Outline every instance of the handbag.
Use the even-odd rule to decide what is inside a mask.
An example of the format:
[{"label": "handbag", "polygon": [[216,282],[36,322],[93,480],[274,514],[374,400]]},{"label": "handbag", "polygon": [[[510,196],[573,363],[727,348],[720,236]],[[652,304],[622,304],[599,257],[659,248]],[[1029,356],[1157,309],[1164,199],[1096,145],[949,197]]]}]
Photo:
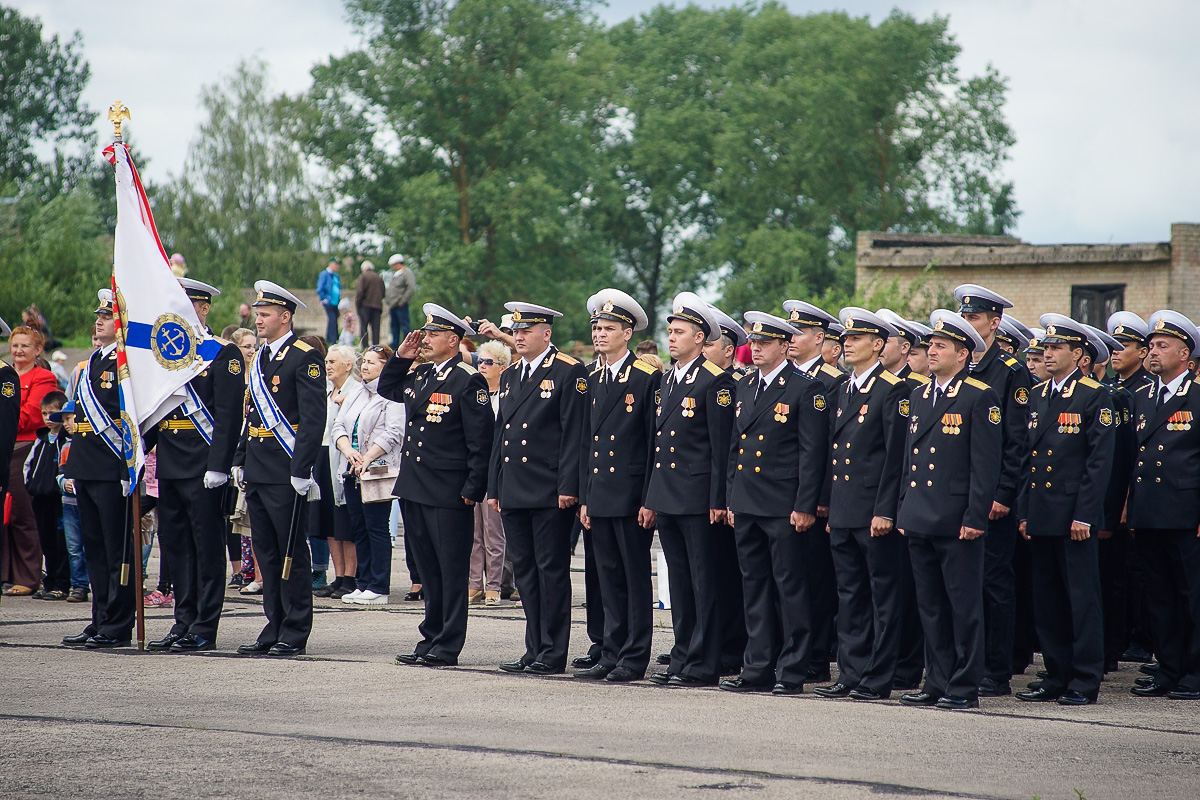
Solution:
[{"label": "handbag", "polygon": [[359,476],[359,483],[363,503],[372,503],[389,502],[394,498],[393,491],[398,475],[398,468],[389,467],[385,465],[372,465],[364,473]]}]

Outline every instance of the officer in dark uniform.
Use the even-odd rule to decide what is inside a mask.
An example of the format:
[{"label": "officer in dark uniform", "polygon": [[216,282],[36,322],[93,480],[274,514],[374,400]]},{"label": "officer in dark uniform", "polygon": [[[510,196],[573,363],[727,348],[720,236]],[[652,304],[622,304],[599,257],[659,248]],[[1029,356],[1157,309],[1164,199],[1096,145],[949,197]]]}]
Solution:
[{"label": "officer in dark uniform", "polygon": [[846,329],[838,322],[831,322],[822,345],[822,357],[826,364],[840,371],[844,371],[841,362],[843,350],[843,339]]},{"label": "officer in dark uniform", "polygon": [[726,472],[733,415],[734,378],[701,355],[703,342],[717,340],[723,333],[709,305],[690,291],[675,296],[668,320],[668,348],[675,361],[660,390],[655,422],[653,462],[645,506],[657,513],[658,533],[667,563],[675,640],[667,673],[651,675],[651,682],[676,686],[703,686],[717,683],[722,642],[718,604],[717,549],[711,526],[726,519]]},{"label": "officer in dark uniform", "polygon": [[[1095,703],[1103,673],[1103,622],[1099,579],[1097,534],[1104,522],[1104,506],[1115,441],[1115,415],[1109,391],[1077,367],[1090,338],[1085,326],[1059,314],[1044,314],[1039,321],[1047,329],[1042,341],[1050,380],[1036,385],[1029,408],[1030,474],[1022,492],[1018,514],[1021,534],[1030,540],[1032,553],[1035,620],[1048,675],[1035,689],[1017,693],[1018,699],[1029,701],[1056,701],[1063,706]],[[1107,350],[1096,354],[1107,359]]]},{"label": "officer in dark uniform", "polygon": [[[589,670],[599,664],[603,652],[605,619],[603,605],[601,598],[601,587],[593,540],[591,531],[584,526],[578,514],[573,521],[570,539],[572,556],[578,543],[582,538],[584,545],[585,631],[590,643],[588,651],[583,655],[571,659],[570,666],[580,670]],[[585,371],[590,375],[601,366],[602,360],[598,355],[585,365]],[[595,295],[588,299],[586,307],[592,308]],[[598,332],[593,324],[593,337]],[[587,441],[585,437],[585,456],[586,460]]]},{"label": "officer in dark uniform", "polygon": [[959,314],[940,309],[931,315],[930,358],[932,383],[912,395],[897,527],[908,539],[920,614],[926,642],[926,679],[921,691],[902,695],[901,704],[957,709],[978,707],[978,689],[983,670],[983,536],[998,486],[1002,445],[1002,413],[996,392],[968,373],[971,352],[984,349],[982,339],[971,324]]},{"label": "officer in dark uniform", "polygon": [[[422,638],[411,653],[397,655],[397,662],[427,666],[455,666],[465,640],[468,612],[468,577],[474,533],[474,504],[484,501],[495,423],[485,379],[461,358],[459,344],[471,329],[469,323],[437,304],[424,304],[425,324],[409,334],[380,374],[378,389],[381,398],[406,404],[407,422],[399,474],[393,494],[400,497],[405,529],[422,581],[426,614],[419,628]],[[415,359],[422,350],[428,361],[413,368]]]},{"label": "officer in dark uniform", "polygon": [[132,562],[132,501],[123,491],[122,481],[127,472],[121,433],[122,425],[118,380],[116,326],[113,316],[113,299],[111,290],[103,289],[98,293],[99,301],[95,331],[100,348],[92,354],[84,371],[79,375],[75,401],[76,429],[64,475],[74,480],[87,567],[92,591],[92,621],[81,634],[64,637],[63,643],[96,649],[129,646],[135,618],[135,589],[132,580],[121,581],[122,566]]},{"label": "officer in dark uniform", "polygon": [[1049,378],[1048,374],[1045,369],[1043,360],[1044,348],[1041,343],[1041,338],[1045,332],[1043,328],[1030,329],[1033,335],[1023,352],[1026,357],[1026,366],[1032,377],[1033,383],[1039,383]]},{"label": "officer in dark uniform", "polygon": [[828,407],[822,382],[795,370],[787,359],[792,330],[785,319],[751,310],[745,314],[756,369],[737,383],[734,435],[730,446],[728,504],[736,535],[745,601],[745,621],[749,636],[740,677],[720,682],[720,688],[730,691],[771,691],[775,694],[801,694],[811,659],[805,531],[816,522],[815,513],[823,477],[828,431]]},{"label": "officer in dark uniform", "polygon": [[[742,576],[738,561],[738,550],[733,526],[726,519],[712,525],[718,551],[718,608],[722,637],[719,674],[732,676],[741,670],[748,637],[745,613]],[[746,331],[733,318],[710,303],[710,308],[718,321],[722,335],[716,342],[706,343],[702,351],[707,359],[727,372],[737,381],[753,369],[737,366],[734,359],[735,350],[748,342]]]},{"label": "officer in dark uniform", "polygon": [[513,313],[513,334],[519,358],[501,377],[499,411],[491,456],[488,501],[500,513],[526,618],[525,651],[519,659],[499,665],[503,671],[542,674],[562,673],[567,663],[571,598],[569,538],[579,496],[580,458],[586,414],[588,385],[585,367],[578,359],[557,350],[550,342],[553,320],[562,314],[546,307],[511,301],[504,306]]},{"label": "officer in dark uniform", "polygon": [[1135,393],[1133,410],[1137,450],[1128,503],[1128,526],[1135,536],[1146,571],[1146,598],[1159,670],[1130,691],[1137,696],[1200,700],[1200,590],[1200,497],[1200,381],[1194,380],[1187,364],[1200,347],[1200,332],[1190,320],[1175,311],[1165,310],[1150,316],[1148,367],[1157,379]]},{"label": "officer in dark uniform", "polygon": [[966,283],[954,289],[960,312],[975,328],[986,346],[984,352],[973,354],[974,360],[968,368],[972,376],[993,388],[1001,399],[1004,435],[1000,483],[991,512],[984,544],[985,674],[979,690],[982,696],[1003,696],[1011,693],[1010,683],[1013,667],[1013,645],[1015,633],[1015,581],[1013,555],[1018,537],[1016,519],[1013,513],[1023,477],[1027,472],[1027,410],[1032,382],[1029,373],[1017,360],[1002,350],[995,336],[1004,310],[1013,305],[1005,298],[981,286]]},{"label": "officer in dark uniform", "polygon": [[[268,621],[255,642],[238,646],[238,652],[245,655],[296,656],[305,652],[312,625],[311,558],[305,541],[308,513],[303,506],[315,484],[313,470],[320,450],[327,412],[325,368],[319,353],[292,333],[292,319],[296,309],[305,305],[291,293],[273,282],[260,280],[253,285],[258,295],[253,305],[258,336],[266,341],[250,364],[249,411],[234,463],[241,470],[237,476],[244,483],[255,554],[262,572],[263,608]],[[289,578],[283,581],[284,560],[294,558]]]},{"label": "officer in dark uniform", "polygon": [[1009,315],[1005,315],[1000,318],[1000,323],[995,333],[996,340],[999,344],[1001,350],[1015,357],[1017,353],[1023,351],[1028,345],[1033,336],[1032,331],[1017,319]]},{"label": "officer in dark uniform", "polygon": [[813,690],[822,697],[876,700],[890,697],[899,650],[902,613],[902,538],[894,531],[911,389],[907,383],[883,367],[879,357],[888,339],[899,335],[894,327],[866,309],[848,306],[838,314],[846,330],[843,341],[846,364],[854,371],[836,396],[829,449],[832,478],[829,519],[830,538],[839,596],[837,617],[839,681]]},{"label": "officer in dark uniform", "polygon": [[[156,432],[159,495],[158,510],[160,547],[171,564],[175,591],[174,624],[166,636],[148,643],[148,649],[193,652],[214,649],[225,589],[225,493],[244,418],[245,366],[241,349],[234,344],[218,340],[221,345],[210,365],[189,383],[188,399],[158,423]],[[179,278],[203,327],[206,321],[217,288],[189,278]]]},{"label": "officer in dark uniform", "polygon": [[589,400],[582,458],[580,520],[589,531],[598,573],[599,596],[588,601],[602,604],[604,625],[602,650],[595,664],[575,673],[575,678],[627,682],[644,678],[650,659],[653,621],[650,547],[656,515],[645,506],[656,407],[655,396],[661,384],[661,373],[649,363],[637,358],[627,347],[633,333],[646,327],[649,321],[639,303],[623,291],[605,288],[588,300],[588,310],[593,322],[593,342],[599,354],[597,366],[589,375]]},{"label": "officer in dark uniform", "polygon": [[[893,689],[908,691],[919,687],[924,668],[924,638],[916,603],[916,596],[907,541],[901,536],[902,545],[897,548],[900,610],[899,614],[900,638]],[[899,336],[889,336],[879,359],[887,370],[906,381],[911,391],[921,391],[929,381],[928,376],[914,371],[910,365],[913,352],[919,350],[926,368],[928,360],[928,326],[905,319],[889,309],[879,309],[876,314],[898,331]]]},{"label": "officer in dark uniform", "polygon": [[[14,368],[0,360],[0,465],[10,463],[19,426],[20,404],[20,379]],[[0,469],[0,508],[4,502],[11,470]],[[0,317],[0,337],[6,338],[11,334],[11,329],[4,320]]]},{"label": "officer in dark uniform", "polygon": [[[1155,380],[1144,364],[1148,351],[1148,325],[1133,312],[1119,311],[1110,316],[1107,322],[1108,333],[1125,346],[1112,354],[1113,373],[1107,382],[1113,389],[1114,404],[1120,413],[1117,454],[1110,491],[1109,506],[1119,514],[1110,539],[1100,541],[1101,582],[1105,613],[1106,668],[1111,668],[1116,661],[1150,662],[1153,648],[1145,605],[1145,575],[1136,540],[1131,537],[1123,516],[1128,492],[1128,482],[1137,451],[1137,435],[1132,421],[1133,399],[1136,392]],[[1128,463],[1119,463],[1123,457]]]},{"label": "officer in dark uniform", "polygon": [[911,345],[907,364],[914,373],[922,376],[929,377],[928,355],[929,337],[931,329],[923,323],[912,320],[906,320],[910,330],[915,331],[919,337],[917,341]]},{"label": "officer in dark uniform", "polygon": [[[809,528],[809,586],[812,627],[812,654],[811,667],[805,682],[820,682],[831,678],[829,664],[835,657],[837,643],[836,618],[838,603],[837,584],[830,545],[828,523],[830,494],[832,490],[832,473],[826,472],[824,485],[818,505],[818,523]],[[795,330],[789,350],[789,357],[797,369],[822,381],[825,395],[832,402],[848,375],[825,361],[823,354],[824,341],[830,334],[831,325],[841,327],[837,319],[822,309],[801,300],[787,300],[783,304],[787,319]]]}]

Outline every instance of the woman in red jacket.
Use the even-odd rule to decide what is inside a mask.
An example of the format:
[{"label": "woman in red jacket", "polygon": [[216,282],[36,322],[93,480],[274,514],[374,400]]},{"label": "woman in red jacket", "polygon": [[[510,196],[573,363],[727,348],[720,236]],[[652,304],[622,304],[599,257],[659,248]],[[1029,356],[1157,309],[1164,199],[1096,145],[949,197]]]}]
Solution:
[{"label": "woman in red jacket", "polygon": [[30,327],[20,326],[11,331],[9,342],[12,365],[19,375],[21,406],[17,438],[10,466],[11,519],[6,532],[0,540],[0,577],[7,586],[4,595],[31,595],[40,584],[42,555],[32,503],[24,483],[23,466],[36,439],[36,431],[44,425],[41,410],[42,400],[47,393],[58,388],[52,371],[37,365],[36,361],[42,354],[44,339],[40,332]]}]

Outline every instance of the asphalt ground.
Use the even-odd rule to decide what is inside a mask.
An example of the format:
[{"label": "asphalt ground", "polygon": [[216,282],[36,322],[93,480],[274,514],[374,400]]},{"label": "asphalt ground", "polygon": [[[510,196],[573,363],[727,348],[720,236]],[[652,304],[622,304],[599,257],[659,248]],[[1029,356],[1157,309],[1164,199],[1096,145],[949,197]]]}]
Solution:
[{"label": "asphalt ground", "polygon": [[[231,798],[593,798],[852,798],[893,795],[933,798],[1090,798],[1195,798],[1200,795],[1200,704],[1130,696],[1137,665],[1125,664],[1106,680],[1098,705],[1080,708],[1024,703],[1011,697],[982,700],[978,712],[904,708],[894,700],[867,703],[803,696],[736,695],[713,689],[669,689],[644,682],[621,685],[501,673],[496,665],[521,654],[524,621],[519,604],[472,608],[466,647],[457,668],[435,669],[396,665],[394,655],[413,649],[421,604],[399,602],[406,580],[399,550],[393,561],[397,602],[378,610],[319,599],[307,656],[285,661],[235,656],[236,645],[254,640],[263,622],[259,602],[229,590],[216,652],[184,656],[123,651],[93,652],[61,647],[58,640],[84,628],[89,606],[6,597],[0,607],[0,797]],[[574,561],[575,598],[572,655],[585,652],[582,549]],[[170,626],[170,608],[147,611],[147,639],[162,636]],[[655,652],[671,646],[669,611],[656,611]],[[1034,665],[1013,689],[1033,679]]]}]

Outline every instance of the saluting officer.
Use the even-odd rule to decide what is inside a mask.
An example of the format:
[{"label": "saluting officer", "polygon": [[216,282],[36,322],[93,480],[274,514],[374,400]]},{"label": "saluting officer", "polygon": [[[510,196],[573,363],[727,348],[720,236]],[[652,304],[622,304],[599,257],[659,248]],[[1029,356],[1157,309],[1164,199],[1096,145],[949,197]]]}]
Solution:
[{"label": "saluting officer", "polygon": [[552,323],[561,313],[543,306],[511,301],[504,306],[513,313],[513,336],[519,359],[501,376],[499,410],[491,456],[488,502],[500,513],[526,618],[525,651],[519,659],[499,665],[502,671],[559,674],[565,669],[570,628],[571,583],[569,573],[571,529],[579,496],[580,458],[588,390],[586,369],[578,359],[557,350],[551,343]]},{"label": "saluting officer", "polygon": [[1021,534],[1030,540],[1032,553],[1035,621],[1048,675],[1035,689],[1017,693],[1018,699],[1029,701],[1056,701],[1063,706],[1095,703],[1103,673],[1103,622],[1099,581],[1097,536],[1104,519],[1104,502],[1112,463],[1115,434],[1114,409],[1107,389],[1078,369],[1088,340],[1086,327],[1060,314],[1043,314],[1039,322],[1047,329],[1042,341],[1049,380],[1036,386],[1029,409],[1030,474],[1022,492],[1018,515]]},{"label": "saluting officer", "polygon": [[901,536],[894,532],[911,387],[884,367],[879,358],[888,338],[900,336],[894,327],[875,314],[858,307],[846,307],[838,314],[844,327],[844,358],[854,372],[838,394],[831,429],[829,455],[832,478],[829,519],[830,539],[837,580],[839,602],[837,619],[839,679],[836,683],[813,690],[822,697],[876,700],[890,697],[899,652],[903,613]]},{"label": "saluting officer", "polygon": [[599,355],[597,365],[588,377],[589,395],[580,486],[580,519],[589,532],[599,579],[599,597],[589,598],[589,604],[602,603],[604,620],[601,652],[594,665],[575,673],[575,678],[627,682],[644,678],[651,654],[653,600],[650,550],[656,514],[645,506],[657,396],[661,381],[661,372],[629,351],[628,344],[634,331],[646,329],[648,318],[636,300],[621,290],[603,289],[587,301],[592,322],[593,340]]},{"label": "saluting officer", "polygon": [[675,640],[668,672],[651,675],[651,682],[676,686],[713,686],[718,678],[722,636],[717,605],[718,587],[717,547],[710,526],[726,519],[726,467],[729,455],[729,438],[733,420],[733,378],[702,355],[702,343],[721,337],[719,322],[708,304],[690,291],[675,296],[668,321],[668,348],[675,362],[660,391],[655,423],[653,463],[645,506],[656,512],[659,536],[667,562]]},{"label": "saluting officer", "polygon": [[[406,533],[422,580],[426,615],[418,630],[423,637],[411,653],[396,655],[397,662],[427,666],[455,666],[465,641],[468,612],[468,578],[474,527],[473,505],[483,501],[487,487],[487,473],[495,424],[485,379],[461,358],[459,344],[470,329],[469,323],[437,304],[425,303],[425,325],[409,333],[379,376],[378,393],[385,399],[406,404],[408,418],[399,473],[393,494],[400,498]],[[412,367],[419,353],[424,354],[428,362]]]},{"label": "saluting officer", "polygon": [[122,481],[127,472],[122,436],[122,422],[118,382],[116,324],[113,317],[113,298],[111,290],[103,289],[98,292],[95,332],[99,347],[91,356],[77,381],[75,403],[76,430],[64,475],[74,480],[87,566],[92,592],[92,621],[80,634],[64,637],[63,643],[97,649],[129,646],[135,618],[135,588],[131,580],[121,583],[122,566],[133,556],[131,529],[132,500],[124,495]]},{"label": "saluting officer", "polygon": [[[175,591],[174,624],[166,636],[148,643],[148,649],[193,652],[214,649],[225,590],[225,525],[223,500],[243,422],[245,381],[243,352],[233,343],[213,338],[215,357],[204,371],[187,384],[187,400],[158,423],[156,432],[159,493],[158,509],[160,545],[171,564]],[[205,331],[212,297],[221,293],[213,286],[188,278],[179,278]]]},{"label": "saluting officer", "polygon": [[1027,420],[1027,410],[1032,382],[1030,374],[1017,360],[1002,350],[996,336],[1004,310],[1013,304],[997,293],[975,284],[963,284],[954,289],[962,316],[970,322],[984,343],[983,351],[974,353],[968,368],[972,376],[993,388],[1001,399],[1004,441],[1000,483],[991,511],[984,546],[985,673],[979,694],[990,697],[1010,694],[1016,618],[1015,583],[1013,556],[1018,536],[1014,509],[1027,468],[1029,454]]},{"label": "saluting officer", "polygon": [[1200,496],[1200,381],[1195,380],[1187,365],[1200,344],[1200,332],[1190,320],[1176,312],[1164,309],[1149,317],[1149,369],[1157,379],[1135,393],[1133,413],[1138,447],[1128,502],[1128,524],[1135,537],[1146,571],[1146,601],[1159,669],[1154,676],[1141,682],[1130,691],[1137,696],[1165,696],[1175,699],[1200,699],[1200,590]]},{"label": "saluting officer", "polygon": [[908,539],[920,614],[926,642],[926,678],[921,691],[900,696],[904,705],[962,709],[978,707],[978,689],[983,671],[983,537],[998,485],[1002,445],[1002,411],[995,391],[968,373],[971,352],[983,350],[983,341],[970,322],[954,312],[938,310],[931,314],[930,359],[932,383],[912,395],[897,527]]},{"label": "saluting officer", "polygon": [[[1114,528],[1111,540],[1100,544],[1102,591],[1105,609],[1106,659],[1147,662],[1152,661],[1152,645],[1145,606],[1145,578],[1137,542],[1130,534],[1123,515]],[[1156,379],[1144,366],[1148,353],[1148,327],[1145,321],[1131,311],[1118,311],[1109,317],[1107,323],[1108,333],[1125,346],[1113,353],[1111,363],[1113,374],[1106,382],[1114,388],[1114,403],[1120,415],[1117,454],[1109,497],[1114,506],[1119,502],[1122,514],[1128,493],[1128,482],[1137,451],[1137,434],[1132,423],[1134,394]]]},{"label": "saluting officer", "polygon": [[746,627],[749,635],[740,677],[720,682],[720,688],[730,691],[770,691],[775,694],[801,694],[810,663],[811,638],[807,584],[807,529],[814,524],[827,451],[828,417],[823,383],[792,368],[787,357],[792,330],[786,320],[762,312],[749,311],[743,316],[750,325],[751,354],[756,368],[737,384],[735,429],[729,453],[729,512],[737,537],[737,554],[743,582]]},{"label": "saluting officer", "polygon": [[[325,369],[320,354],[294,334],[291,326],[296,309],[306,307],[295,295],[273,282],[261,280],[253,284],[258,296],[253,304],[258,336],[266,341],[249,366],[249,412],[233,465],[242,469],[255,554],[262,572],[263,608],[268,621],[255,642],[238,646],[238,652],[245,655],[296,656],[305,652],[312,625],[311,558],[305,541],[308,513],[303,505],[314,483],[313,470],[320,450],[327,412]],[[289,578],[283,581],[284,560],[294,558]]]},{"label": "saluting officer", "polygon": [[[0,465],[11,463],[12,453],[14,448],[19,425],[20,407],[20,382],[18,374],[12,366],[0,360]],[[11,471],[0,468],[0,505],[4,502]],[[0,337],[7,338],[12,330],[4,320],[0,317]]]},{"label": "saluting officer", "polygon": [[[837,641],[836,620],[838,602],[837,583],[830,545],[828,525],[830,495],[832,488],[832,473],[827,471],[817,510],[818,522],[808,529],[809,547],[809,577],[810,611],[812,622],[812,661],[806,682],[818,682],[830,679],[830,662],[834,656]],[[795,331],[789,348],[789,357],[796,369],[822,381],[827,399],[834,399],[848,375],[823,359],[824,342],[831,337],[832,326],[842,327],[835,317],[814,305],[800,300],[787,300],[783,304],[787,319]]]}]

